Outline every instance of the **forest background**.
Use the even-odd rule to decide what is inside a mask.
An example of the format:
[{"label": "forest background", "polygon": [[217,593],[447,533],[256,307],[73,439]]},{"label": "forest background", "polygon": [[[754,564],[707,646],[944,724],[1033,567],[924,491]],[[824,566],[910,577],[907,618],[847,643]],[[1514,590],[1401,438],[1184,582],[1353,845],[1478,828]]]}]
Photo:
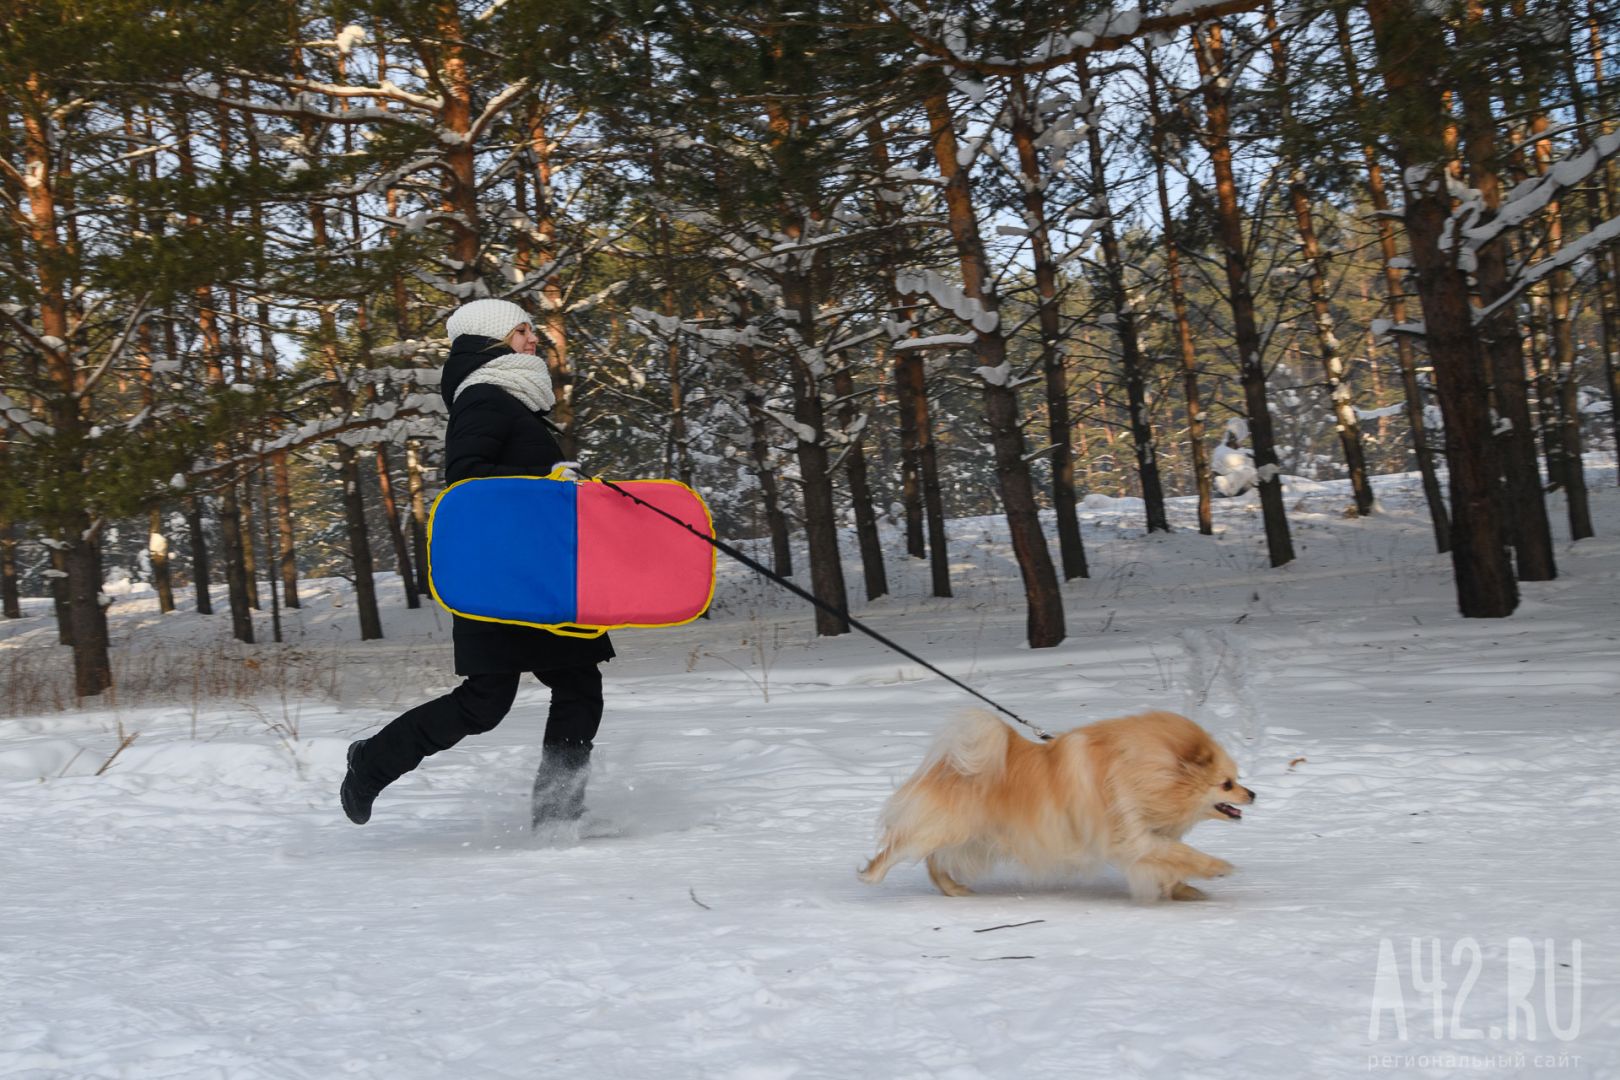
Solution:
[{"label": "forest background", "polygon": [[[1420,471],[1439,549],[1451,553],[1462,616],[1509,617],[1521,582],[1557,576],[1548,515],[1565,514],[1575,540],[1592,534],[1581,457],[1614,448],[1620,343],[1620,150],[1616,4],[1592,0],[1318,3],[1188,0],[1124,10],[1097,3],[607,0],[5,4],[0,60],[0,603],[14,619],[22,596],[51,592],[81,698],[111,689],[108,579],[151,582],[166,610],[186,603],[252,641],[255,613],[298,606],[301,577],[341,575],[353,581],[359,637],[381,637],[374,575],[396,569],[409,607],[424,602],[427,511],[441,483],[443,317],[466,299],[500,295],[533,311],[560,396],[553,418],[589,473],[680,478],[707,496],[723,536],[762,538],[777,572],[797,575],[836,611],[886,593],[879,525],[895,527],[947,597],[946,517],[1002,513],[1019,565],[1032,647],[1065,639],[1060,583],[1088,574],[1076,509],[1088,493],[1140,497],[1147,531],[1168,530],[1165,497],[1196,493],[1207,533],[1212,500],[1257,490],[1271,565],[1294,558],[1281,477],[1350,478],[1349,514],[1377,514],[1369,473]],[[839,530],[859,537],[863,580],[845,582]],[[844,633],[845,619],[819,612],[818,633]]]}]

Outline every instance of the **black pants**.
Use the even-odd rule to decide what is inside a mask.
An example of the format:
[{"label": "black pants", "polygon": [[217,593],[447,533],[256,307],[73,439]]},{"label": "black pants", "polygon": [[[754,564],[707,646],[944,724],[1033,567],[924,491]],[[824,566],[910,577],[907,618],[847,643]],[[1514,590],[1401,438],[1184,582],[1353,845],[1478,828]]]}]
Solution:
[{"label": "black pants", "polygon": [[[355,758],[355,772],[361,783],[378,791],[417,767],[425,757],[449,748],[466,736],[486,732],[497,726],[513,705],[520,679],[520,674],[473,674],[451,692],[407,711],[368,739]],[[591,665],[532,673],[552,691],[544,744],[589,747],[598,729],[603,711],[602,682],[597,665]]]}]

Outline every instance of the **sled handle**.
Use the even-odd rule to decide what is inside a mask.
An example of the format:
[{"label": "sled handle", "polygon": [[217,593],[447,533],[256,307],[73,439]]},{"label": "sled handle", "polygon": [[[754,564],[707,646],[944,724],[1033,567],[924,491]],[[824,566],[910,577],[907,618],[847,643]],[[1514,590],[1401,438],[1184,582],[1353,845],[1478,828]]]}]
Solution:
[{"label": "sled handle", "polygon": [[590,627],[571,624],[552,624],[541,627],[552,633],[568,637],[587,639],[593,639],[603,636],[608,630],[604,627]]}]

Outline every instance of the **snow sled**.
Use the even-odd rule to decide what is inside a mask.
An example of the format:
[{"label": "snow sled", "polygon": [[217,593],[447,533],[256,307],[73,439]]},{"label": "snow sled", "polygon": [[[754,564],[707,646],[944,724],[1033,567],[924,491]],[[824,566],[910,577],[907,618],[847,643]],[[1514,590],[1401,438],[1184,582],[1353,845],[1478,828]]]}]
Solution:
[{"label": "snow sled", "polygon": [[[696,619],[707,609],[714,592],[716,549],[701,538],[714,536],[711,516],[700,495],[684,484],[667,480],[598,481],[564,479],[556,472],[548,477],[473,478],[450,485],[435,501],[429,523],[428,558],[430,588],[436,602],[454,614],[477,620],[536,627],[571,636],[594,637],[615,628],[676,626]],[[690,526],[698,535],[616,490],[620,489]]]}]

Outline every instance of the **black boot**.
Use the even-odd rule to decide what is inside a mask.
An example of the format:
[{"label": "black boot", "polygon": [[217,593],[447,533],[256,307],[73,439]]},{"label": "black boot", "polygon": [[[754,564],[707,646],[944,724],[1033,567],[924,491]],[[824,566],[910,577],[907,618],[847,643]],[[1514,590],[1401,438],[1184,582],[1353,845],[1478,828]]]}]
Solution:
[{"label": "black boot", "polygon": [[532,798],[532,828],[538,828],[545,824],[577,821],[583,815],[585,786],[588,777],[591,745],[587,744],[547,744],[543,746],[542,758],[534,783]]},{"label": "black boot", "polygon": [[355,825],[368,823],[372,810],[372,805],[380,789],[372,789],[360,781],[357,775],[356,757],[367,740],[359,740],[350,744],[347,753],[347,771],[340,789],[341,804],[346,815]]}]

